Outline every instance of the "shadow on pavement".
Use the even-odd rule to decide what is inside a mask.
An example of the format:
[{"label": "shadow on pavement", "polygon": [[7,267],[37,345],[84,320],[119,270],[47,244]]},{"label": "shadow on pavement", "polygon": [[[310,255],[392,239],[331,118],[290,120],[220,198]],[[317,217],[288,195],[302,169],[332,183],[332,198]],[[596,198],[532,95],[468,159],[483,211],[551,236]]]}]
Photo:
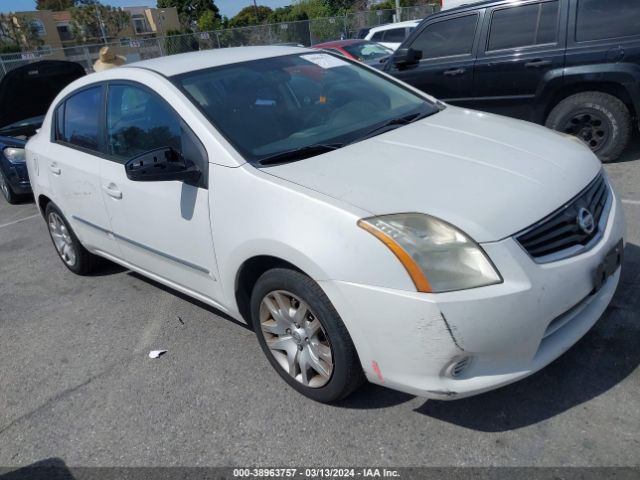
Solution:
[{"label": "shadow on pavement", "polygon": [[619,159],[611,163],[623,163],[632,161],[640,159],[640,134],[634,132],[634,134],[629,145],[620,157]]},{"label": "shadow on pavement", "polygon": [[0,474],[0,480],[74,480],[73,476],[63,460],[59,458],[48,458],[17,469],[5,474]]},{"label": "shadow on pavement", "polygon": [[590,332],[571,349],[552,364],[527,379],[488,393],[466,399],[449,402],[429,400],[415,411],[424,415],[470,429],[486,432],[502,432],[525,427],[548,419],[586,402],[610,390],[634,372],[640,363],[640,324],[636,321],[640,310],[640,297],[637,293],[640,283],[640,247],[627,243],[620,285],[612,302],[603,316]]},{"label": "shadow on pavement", "polygon": [[353,409],[369,410],[386,408],[398,405],[406,402],[412,400],[414,396],[372,384],[367,383],[355,392],[345,399],[334,404],[335,407]]}]

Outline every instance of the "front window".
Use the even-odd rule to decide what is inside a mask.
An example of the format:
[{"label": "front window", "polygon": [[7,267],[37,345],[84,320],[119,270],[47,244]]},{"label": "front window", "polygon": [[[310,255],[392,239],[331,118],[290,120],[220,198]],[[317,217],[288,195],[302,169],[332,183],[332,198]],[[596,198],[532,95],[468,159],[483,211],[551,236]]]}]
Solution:
[{"label": "front window", "polygon": [[383,132],[386,122],[397,125],[437,112],[439,108],[422,97],[356,64],[326,53],[307,53],[257,60],[197,71],[178,76],[174,80],[215,126],[248,161],[257,163],[292,150],[332,145],[337,148],[373,135],[379,126]]},{"label": "front window", "polygon": [[347,52],[355,58],[361,61],[368,61],[389,56],[393,53],[393,51],[379,44],[372,42],[368,42],[366,43],[360,43],[349,45],[343,47]]},{"label": "front window", "polygon": [[445,20],[426,26],[414,41],[411,47],[416,50],[422,51],[423,59],[428,59],[452,56],[471,54],[473,45],[478,17],[477,13]]}]

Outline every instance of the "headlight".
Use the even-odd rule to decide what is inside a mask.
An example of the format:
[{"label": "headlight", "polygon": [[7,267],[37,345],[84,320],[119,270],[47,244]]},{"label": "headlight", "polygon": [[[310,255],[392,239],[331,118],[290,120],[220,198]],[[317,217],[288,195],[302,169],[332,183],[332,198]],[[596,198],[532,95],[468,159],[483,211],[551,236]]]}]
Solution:
[{"label": "headlight", "polygon": [[6,147],[3,151],[4,155],[10,162],[15,163],[25,163],[26,159],[25,148],[10,147]]},{"label": "headlight", "polygon": [[502,279],[479,245],[457,228],[441,220],[427,215],[415,213],[403,213],[369,218],[360,220],[358,225],[380,239],[399,259],[411,277],[418,291],[435,293],[472,288],[500,283]]}]

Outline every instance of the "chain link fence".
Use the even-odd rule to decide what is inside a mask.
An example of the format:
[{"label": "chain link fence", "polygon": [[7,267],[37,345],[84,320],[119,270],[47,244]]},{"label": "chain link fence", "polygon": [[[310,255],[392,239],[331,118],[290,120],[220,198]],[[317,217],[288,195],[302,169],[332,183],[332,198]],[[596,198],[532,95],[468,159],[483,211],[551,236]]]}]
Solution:
[{"label": "chain link fence", "polygon": [[[354,38],[361,29],[393,22],[396,14],[396,10],[375,10],[356,13],[341,17],[334,17],[300,21],[279,23],[195,33],[141,38],[122,38],[106,45],[112,46],[118,54],[127,57],[127,63],[174,54],[202,50],[241,46],[269,45],[286,44],[308,46],[332,40]],[[46,59],[74,61],[83,65],[87,72],[92,72],[94,62],[98,59],[99,51],[105,44],[83,44],[57,49],[40,49],[35,51],[14,53],[0,55],[0,80],[8,71],[27,64]],[[437,11],[438,7],[433,5],[401,8],[400,20],[421,19]]]}]

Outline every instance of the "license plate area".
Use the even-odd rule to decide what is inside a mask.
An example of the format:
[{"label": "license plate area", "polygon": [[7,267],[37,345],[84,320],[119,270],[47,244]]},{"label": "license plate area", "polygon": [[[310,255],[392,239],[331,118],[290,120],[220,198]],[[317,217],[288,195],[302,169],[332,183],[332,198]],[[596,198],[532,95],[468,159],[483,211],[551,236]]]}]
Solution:
[{"label": "license plate area", "polygon": [[622,238],[618,243],[605,257],[595,270],[594,275],[594,292],[599,291],[610,276],[612,276],[618,269],[621,265],[623,260],[624,244]]}]

